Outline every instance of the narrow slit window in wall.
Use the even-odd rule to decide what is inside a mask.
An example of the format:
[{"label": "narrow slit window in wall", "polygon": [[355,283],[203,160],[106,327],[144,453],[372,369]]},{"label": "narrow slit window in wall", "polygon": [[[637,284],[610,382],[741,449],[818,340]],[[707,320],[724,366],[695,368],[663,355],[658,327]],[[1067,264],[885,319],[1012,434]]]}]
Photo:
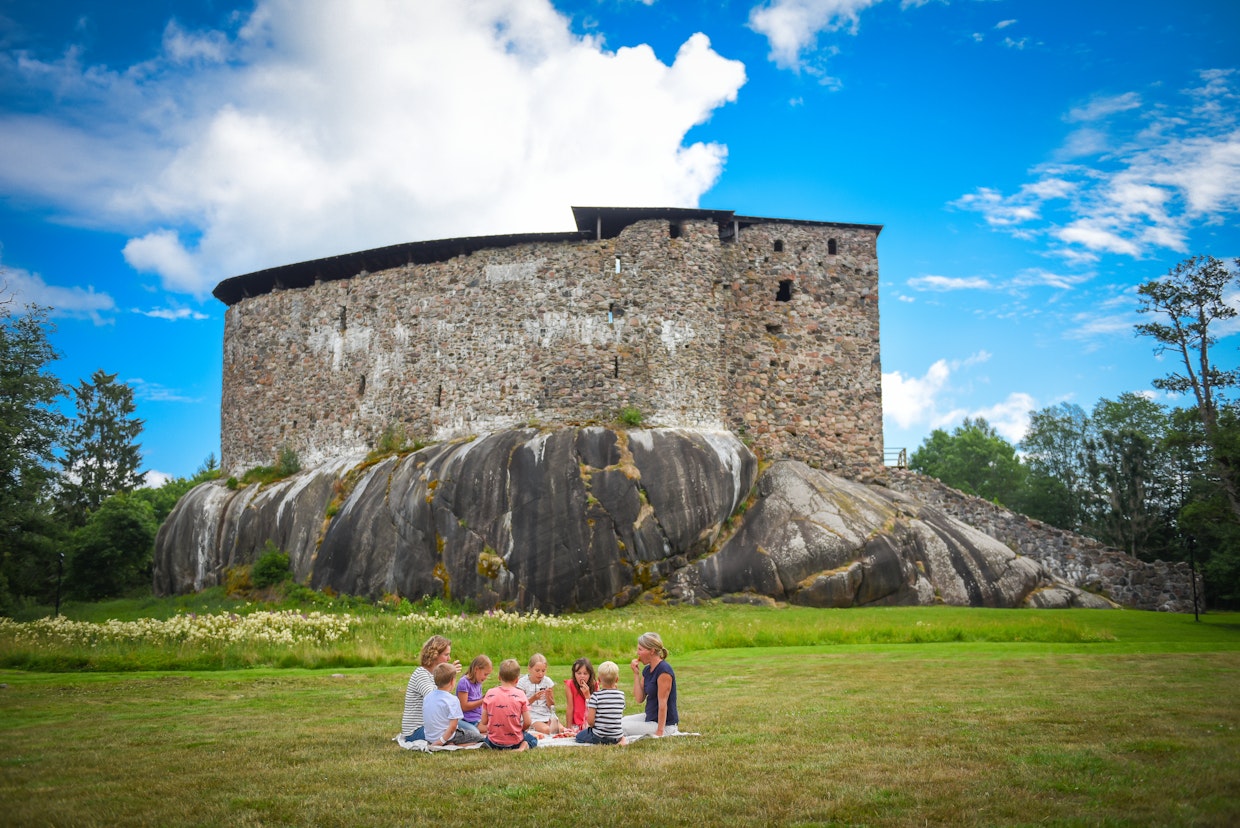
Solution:
[{"label": "narrow slit window in wall", "polygon": [[346,316],[347,312],[345,306],[341,306],[338,321],[338,329],[342,332],[346,330]]},{"label": "narrow slit window in wall", "polygon": [[837,243],[836,239],[832,238],[828,240],[828,255],[837,255]]},{"label": "narrow slit window in wall", "polygon": [[613,376],[618,379],[619,376],[619,356],[614,357]]},{"label": "narrow slit window in wall", "polygon": [[436,406],[441,408],[443,399],[443,388],[442,384],[439,384],[437,392],[437,399]]},{"label": "narrow slit window in wall", "polygon": [[793,280],[787,279],[780,281],[778,290],[776,300],[782,302],[787,302],[792,299]]},{"label": "narrow slit window in wall", "polygon": [[366,376],[361,374],[358,386],[358,395],[360,396],[364,394],[366,389]]}]

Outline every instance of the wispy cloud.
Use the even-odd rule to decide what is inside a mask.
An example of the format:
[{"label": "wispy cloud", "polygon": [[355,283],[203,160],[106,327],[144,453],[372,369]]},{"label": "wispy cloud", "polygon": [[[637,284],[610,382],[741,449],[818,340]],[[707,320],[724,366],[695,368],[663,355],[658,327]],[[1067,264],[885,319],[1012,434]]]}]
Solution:
[{"label": "wispy cloud", "polygon": [[0,298],[11,298],[17,309],[31,304],[48,307],[52,316],[89,319],[97,325],[111,324],[114,320],[115,302],[107,293],[97,292],[93,286],[81,287],[63,287],[47,284],[39,274],[19,269],[0,267]]},{"label": "wispy cloud", "polygon": [[988,290],[994,286],[988,279],[980,277],[950,277],[934,275],[926,275],[910,278],[907,282],[908,286],[914,290],[935,291],[943,292],[961,290]]},{"label": "wispy cloud", "polygon": [[191,320],[204,320],[210,318],[209,315],[187,308],[182,307],[178,308],[156,308],[144,310],[135,307],[131,312],[146,316],[170,321]]},{"label": "wispy cloud", "polygon": [[1067,112],[1064,121],[1086,125],[1069,135],[1060,156],[1073,158],[1073,163],[1046,164],[1032,170],[1036,178],[1010,194],[983,186],[953,202],[950,206],[979,213],[990,227],[1024,238],[1043,238],[1068,261],[1088,263],[1104,252],[1138,258],[1150,247],[1186,252],[1188,228],[1197,223],[1219,223],[1234,219],[1240,210],[1240,136],[1236,74],[1229,69],[1201,72],[1202,85],[1184,90],[1181,107],[1151,106],[1139,93],[1099,96]]},{"label": "wispy cloud", "polygon": [[189,396],[178,390],[169,388],[158,383],[148,382],[140,377],[124,380],[133,390],[136,399],[145,401],[158,402],[190,403],[197,404],[204,402],[204,398]]}]

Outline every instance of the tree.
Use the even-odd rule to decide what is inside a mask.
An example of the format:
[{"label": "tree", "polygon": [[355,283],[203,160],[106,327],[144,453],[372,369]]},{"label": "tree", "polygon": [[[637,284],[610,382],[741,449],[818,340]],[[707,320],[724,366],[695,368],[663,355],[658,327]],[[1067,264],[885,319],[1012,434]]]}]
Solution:
[{"label": "tree", "polygon": [[1143,395],[1125,392],[1115,400],[1101,399],[1093,409],[1087,448],[1089,478],[1092,494],[1086,505],[1086,519],[1093,537],[1144,559],[1164,557],[1174,532],[1174,516],[1179,504],[1174,497],[1175,485],[1173,457],[1166,447],[1170,421],[1166,407]]},{"label": "tree", "polygon": [[[1222,261],[1211,256],[1194,256],[1176,265],[1163,278],[1144,283],[1137,288],[1140,298],[1139,313],[1158,314],[1161,320],[1136,325],[1136,333],[1155,339],[1157,353],[1170,351],[1176,354],[1183,369],[1154,380],[1155,387],[1178,393],[1193,392],[1208,446],[1215,447],[1218,436],[1218,391],[1240,384],[1240,371],[1218,369],[1211,360],[1210,349],[1217,341],[1210,326],[1237,317],[1237,310],[1225,302],[1223,294],[1227,286],[1240,284],[1240,277]],[[1227,455],[1214,452],[1212,459],[1218,466],[1219,478],[1233,514],[1240,520],[1240,483],[1237,479],[1238,470]],[[1240,270],[1240,259],[1233,259],[1233,266]]]},{"label": "tree", "polygon": [[1031,413],[1029,428],[1020,446],[1030,471],[1024,501],[1025,513],[1063,529],[1079,531],[1083,526],[1088,498],[1088,455],[1087,446],[1092,427],[1089,417],[1078,404],[1061,403]]},{"label": "tree", "polygon": [[136,441],[145,423],[132,416],[135,410],[132,388],[116,381],[116,376],[97,369],[89,382],[83,381],[74,389],[77,417],[70,430],[62,463],[66,472],[61,494],[62,509],[74,526],[84,525],[87,515],[114,493],[131,491],[142,484],[140,445]]},{"label": "tree", "polygon": [[47,368],[59,356],[48,340],[51,331],[45,307],[27,306],[22,313],[14,313],[12,298],[0,300],[0,610],[6,607],[14,596],[45,597],[54,586],[56,568],[54,547],[47,536],[56,534],[55,523],[49,519],[50,499],[55,484],[54,449],[62,437],[66,419],[53,407],[65,388]]},{"label": "tree", "polygon": [[1013,446],[1005,441],[986,420],[965,418],[962,424],[950,435],[941,429],[936,429],[913,454],[909,462],[909,468],[934,477],[954,488],[1010,507],[1019,500],[1027,473],[1016,454]]},{"label": "tree", "polygon": [[150,584],[154,542],[158,524],[150,504],[130,493],[122,492],[106,499],[89,516],[84,526],[76,530],[73,537],[68,579],[70,592],[81,600],[96,600],[117,596],[132,588]]}]

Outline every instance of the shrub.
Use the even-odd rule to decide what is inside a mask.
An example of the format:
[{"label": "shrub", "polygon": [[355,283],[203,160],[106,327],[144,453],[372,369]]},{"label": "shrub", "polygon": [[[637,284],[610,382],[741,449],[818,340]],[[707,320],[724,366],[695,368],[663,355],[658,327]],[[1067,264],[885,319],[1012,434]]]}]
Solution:
[{"label": "shrub", "polygon": [[644,416],[640,409],[634,406],[626,406],[619,411],[617,418],[622,424],[632,427],[636,427],[641,426],[644,420]]},{"label": "shrub", "polygon": [[279,449],[275,470],[280,477],[287,477],[298,472],[301,468],[299,456],[296,451],[286,444]]},{"label": "shrub", "polygon": [[278,549],[272,542],[268,541],[264,551],[255,562],[251,568],[250,576],[254,587],[258,589],[262,589],[274,586],[291,577],[290,562],[288,554]]}]

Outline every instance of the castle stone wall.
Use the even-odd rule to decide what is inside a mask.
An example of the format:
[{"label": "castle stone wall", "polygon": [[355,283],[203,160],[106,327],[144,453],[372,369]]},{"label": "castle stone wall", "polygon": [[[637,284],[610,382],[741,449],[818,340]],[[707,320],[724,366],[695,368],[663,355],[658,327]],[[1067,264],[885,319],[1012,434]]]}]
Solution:
[{"label": "castle stone wall", "polygon": [[615,237],[591,241],[525,242],[482,249],[430,264],[411,264],[288,290],[275,290],[235,301],[226,313],[221,463],[230,474],[273,462],[281,447],[293,448],[307,466],[369,451],[389,427],[400,426],[409,438],[436,440],[527,424],[559,425],[610,419],[624,406],[637,407],[651,425],[729,428],[749,437],[758,451],[772,457],[793,456],[836,472],[858,475],[881,465],[882,441],[877,295],[876,228],[750,219],[729,239],[715,220],[634,221]]}]

